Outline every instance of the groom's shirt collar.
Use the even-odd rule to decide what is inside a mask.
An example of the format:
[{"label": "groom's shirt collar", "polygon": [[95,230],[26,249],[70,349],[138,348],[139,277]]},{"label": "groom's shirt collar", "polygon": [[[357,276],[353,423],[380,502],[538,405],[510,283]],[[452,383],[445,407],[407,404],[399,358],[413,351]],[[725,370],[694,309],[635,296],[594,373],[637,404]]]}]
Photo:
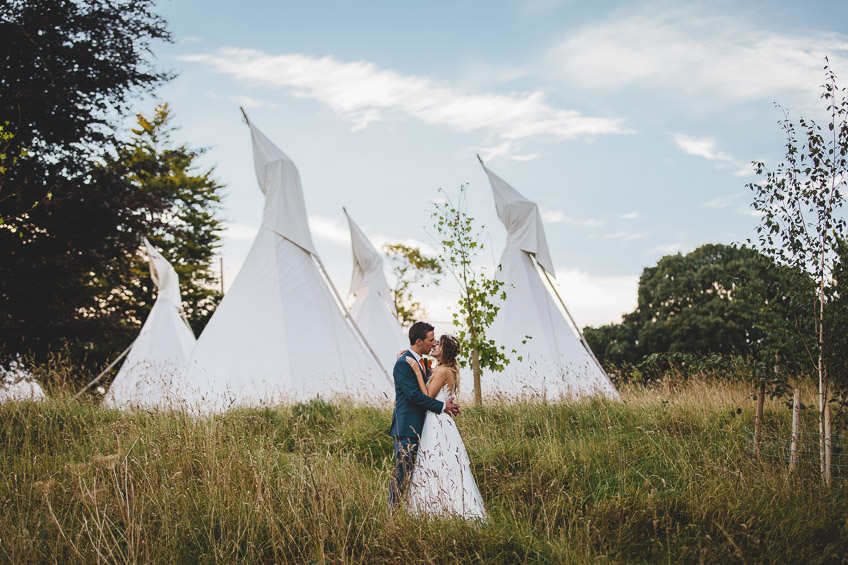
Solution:
[{"label": "groom's shirt collar", "polygon": [[410,349],[408,349],[408,352],[411,353],[417,362],[421,360],[421,356],[419,355],[414,351]]}]

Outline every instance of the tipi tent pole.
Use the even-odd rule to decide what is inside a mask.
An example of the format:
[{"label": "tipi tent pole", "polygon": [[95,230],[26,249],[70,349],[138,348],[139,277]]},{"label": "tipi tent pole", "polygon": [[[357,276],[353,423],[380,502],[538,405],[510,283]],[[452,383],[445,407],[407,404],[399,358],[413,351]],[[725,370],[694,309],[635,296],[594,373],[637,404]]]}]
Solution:
[{"label": "tipi tent pole", "polygon": [[193,330],[189,321],[183,309],[179,308],[178,312],[182,320],[193,334]]},{"label": "tipi tent pole", "polygon": [[546,270],[540,266],[537,266],[543,273],[550,287],[553,291],[569,318],[573,326],[580,338],[581,342],[596,364],[603,374],[606,375],[605,371],[591,349],[582,332],[578,326],[550,278]]},{"label": "tipi tent pole", "polygon": [[81,394],[87,390],[96,383],[124,357],[130,350],[135,342],[135,339],[113,362],[96,377],[91,381],[81,390],[73,397],[73,400],[77,399]]},{"label": "tipi tent pole", "polygon": [[314,255],[312,255],[317,263],[335,296],[339,305],[342,309],[345,316],[347,318],[369,352],[383,373],[387,378],[393,385],[393,378],[383,369],[383,365],[353,318],[350,314],[334,284],[328,274],[320,258]]}]

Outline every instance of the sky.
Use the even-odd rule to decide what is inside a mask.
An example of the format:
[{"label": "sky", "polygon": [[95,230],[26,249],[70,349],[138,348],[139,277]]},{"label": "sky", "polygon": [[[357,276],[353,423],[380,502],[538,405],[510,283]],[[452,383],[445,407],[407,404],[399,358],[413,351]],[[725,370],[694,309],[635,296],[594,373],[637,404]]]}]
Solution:
[{"label": "sky", "polygon": [[[785,115],[824,119],[820,94],[826,55],[842,84],[848,85],[848,3],[815,1],[683,2],[591,2],[566,0],[407,2],[161,0],[157,9],[169,23],[175,42],[154,45],[154,63],[177,77],[158,89],[156,99],[139,99],[136,111],[150,113],[157,101],[169,103],[179,129],[174,139],[208,149],[201,162],[225,186],[223,255],[225,288],[234,280],[260,224],[264,200],[253,169],[249,132],[238,107],[295,162],[300,172],[313,239],[335,285],[344,294],[349,288],[353,262],[343,205],[377,247],[389,241],[418,245],[430,252],[434,241],[433,202],[466,187],[469,213],[484,227],[484,248],[476,260],[483,270],[497,265],[507,234],[496,214],[491,188],[475,156],[541,209],[559,291],[580,326],[614,323],[635,308],[639,275],[665,255],[688,252],[704,244],[753,240],[759,219],[750,208],[752,193],[745,185],[757,180],[750,162],[762,161],[774,169],[784,156],[784,138],[778,123]],[[446,323],[459,296],[448,278],[442,285],[417,292],[434,322]]]}]

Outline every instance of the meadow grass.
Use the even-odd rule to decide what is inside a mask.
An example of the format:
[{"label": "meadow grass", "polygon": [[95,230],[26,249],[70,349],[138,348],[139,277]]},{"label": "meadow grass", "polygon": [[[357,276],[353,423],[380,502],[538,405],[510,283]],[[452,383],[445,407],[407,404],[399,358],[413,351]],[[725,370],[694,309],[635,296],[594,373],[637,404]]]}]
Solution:
[{"label": "meadow grass", "polygon": [[[203,419],[176,412],[117,412],[61,394],[43,403],[7,403],[0,406],[0,560],[11,562],[109,563],[458,562],[838,562],[848,559],[848,499],[841,479],[828,491],[809,469],[791,475],[781,460],[756,462],[746,453],[745,429],[754,419],[754,404],[745,385],[695,379],[682,383],[622,389],[622,402],[595,400],[564,404],[465,406],[458,420],[490,518],[484,525],[444,519],[421,519],[385,509],[391,463],[390,410],[312,402],[288,407],[238,410]],[[774,433],[787,433],[791,415],[783,403],[766,401],[766,427]]]}]

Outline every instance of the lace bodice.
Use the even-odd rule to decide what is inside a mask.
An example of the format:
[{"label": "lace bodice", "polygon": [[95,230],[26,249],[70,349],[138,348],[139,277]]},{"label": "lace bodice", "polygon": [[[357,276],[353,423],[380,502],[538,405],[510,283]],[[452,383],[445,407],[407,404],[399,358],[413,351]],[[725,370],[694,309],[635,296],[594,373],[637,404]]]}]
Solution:
[{"label": "lace bodice", "polygon": [[453,392],[447,383],[446,383],[438,393],[434,399],[444,402],[449,398],[453,396]]}]

